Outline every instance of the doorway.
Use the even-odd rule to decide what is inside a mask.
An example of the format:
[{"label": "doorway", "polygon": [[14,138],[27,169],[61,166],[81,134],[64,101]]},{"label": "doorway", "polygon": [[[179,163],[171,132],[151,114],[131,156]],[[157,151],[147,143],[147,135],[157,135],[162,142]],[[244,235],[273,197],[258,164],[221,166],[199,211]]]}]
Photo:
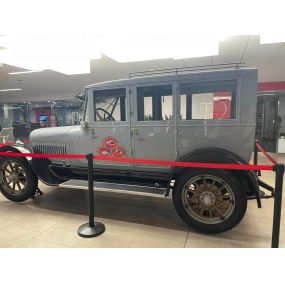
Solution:
[{"label": "doorway", "polygon": [[262,147],[268,152],[276,152],[277,140],[279,135],[280,121],[278,114],[278,102],[279,98],[271,95],[272,96],[258,96],[257,101],[256,127],[256,138],[259,142]]}]

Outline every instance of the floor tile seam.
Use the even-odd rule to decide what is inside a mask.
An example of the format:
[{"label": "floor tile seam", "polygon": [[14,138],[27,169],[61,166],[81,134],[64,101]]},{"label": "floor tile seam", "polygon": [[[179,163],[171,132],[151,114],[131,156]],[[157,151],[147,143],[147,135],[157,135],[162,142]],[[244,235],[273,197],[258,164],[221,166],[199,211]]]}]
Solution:
[{"label": "floor tile seam", "polygon": [[[142,230],[145,225],[144,223],[141,223],[141,225],[137,232],[132,239],[132,241],[130,243],[128,247],[130,248],[137,237],[138,235],[142,233]],[[153,208],[147,216],[145,220],[145,222],[146,224],[148,220],[155,211],[155,208]]]},{"label": "floor tile seam", "polygon": [[183,246],[185,249],[189,235],[190,232],[188,231],[186,238],[184,242],[184,246]]},{"label": "floor tile seam", "polygon": [[[66,246],[71,247],[68,245],[52,241],[43,240],[38,238],[32,238],[32,239],[24,243],[23,246],[26,244],[27,244],[32,241],[35,240],[43,242],[46,242],[54,244],[61,246]],[[35,247],[33,248],[37,248],[39,247]]]},{"label": "floor tile seam", "polygon": [[75,245],[68,244],[60,243],[50,240],[43,239],[38,237],[36,237],[34,238],[40,241],[53,243],[57,243],[57,244],[65,246],[70,247],[70,248],[74,246]]}]

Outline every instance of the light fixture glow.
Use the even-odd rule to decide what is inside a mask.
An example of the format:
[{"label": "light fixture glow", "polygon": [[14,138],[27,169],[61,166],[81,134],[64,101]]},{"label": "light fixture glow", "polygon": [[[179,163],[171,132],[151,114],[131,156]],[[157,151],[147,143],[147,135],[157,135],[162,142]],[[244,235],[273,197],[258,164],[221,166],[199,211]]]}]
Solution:
[{"label": "light fixture glow", "polygon": [[7,74],[11,75],[24,74],[33,73],[42,72],[45,70],[31,70],[27,71],[23,71],[17,72],[11,72]]},{"label": "light fixture glow", "polygon": [[26,69],[29,71],[14,72],[8,73],[12,75],[43,71],[49,69],[68,74],[90,73],[90,60],[100,58],[101,51],[100,46],[100,36],[34,36],[6,36],[0,38],[2,45],[6,47],[5,52],[2,52],[0,61]]},{"label": "light fixture glow", "polygon": [[19,88],[13,88],[9,89],[1,89],[0,92],[5,92],[16,91],[20,91],[23,89]]}]

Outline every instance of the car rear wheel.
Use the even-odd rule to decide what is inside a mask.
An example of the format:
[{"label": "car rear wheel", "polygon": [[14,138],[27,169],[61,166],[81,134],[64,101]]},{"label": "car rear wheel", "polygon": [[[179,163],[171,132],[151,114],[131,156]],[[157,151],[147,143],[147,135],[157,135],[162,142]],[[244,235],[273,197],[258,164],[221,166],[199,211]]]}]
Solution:
[{"label": "car rear wheel", "polygon": [[37,181],[28,162],[24,159],[15,157],[11,158],[7,157],[7,158],[0,159],[0,190],[5,197],[10,200],[16,202],[21,202],[26,200],[34,196],[37,186]]},{"label": "car rear wheel", "polygon": [[175,189],[173,193],[173,203],[177,212],[184,221],[190,226],[204,233],[218,233],[226,231],[237,225],[242,219],[246,211],[247,205],[246,195],[242,188],[241,183],[229,172],[221,170],[203,169],[195,169],[197,170],[184,171],[178,178],[175,184]]}]

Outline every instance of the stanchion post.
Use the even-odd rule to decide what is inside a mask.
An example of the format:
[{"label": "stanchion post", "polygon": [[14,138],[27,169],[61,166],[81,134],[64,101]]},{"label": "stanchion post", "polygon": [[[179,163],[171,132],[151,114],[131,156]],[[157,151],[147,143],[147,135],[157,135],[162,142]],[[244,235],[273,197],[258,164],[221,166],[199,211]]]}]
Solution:
[{"label": "stanchion post", "polygon": [[281,213],[282,201],[282,194],[283,182],[284,168],[284,164],[276,164],[274,167],[275,173],[276,171],[275,183],[274,204],[273,224],[272,235],[272,240],[271,247],[274,248],[278,248],[279,244],[280,228]]},{"label": "stanchion post", "polygon": [[[254,165],[257,165],[258,161],[258,149],[256,144],[258,143],[258,140],[255,140],[254,147]],[[261,176],[261,172],[260,170],[256,170],[256,174],[259,176]]]},{"label": "stanchion post", "polygon": [[257,165],[258,159],[258,149],[256,143],[259,141],[255,140],[254,147],[254,165]]},{"label": "stanchion post", "polygon": [[89,201],[89,223],[84,224],[79,227],[78,230],[78,235],[86,238],[95,237],[105,232],[105,228],[104,224],[99,222],[95,222],[94,215],[94,189],[93,168],[93,153],[85,155],[88,162],[88,181]]}]

